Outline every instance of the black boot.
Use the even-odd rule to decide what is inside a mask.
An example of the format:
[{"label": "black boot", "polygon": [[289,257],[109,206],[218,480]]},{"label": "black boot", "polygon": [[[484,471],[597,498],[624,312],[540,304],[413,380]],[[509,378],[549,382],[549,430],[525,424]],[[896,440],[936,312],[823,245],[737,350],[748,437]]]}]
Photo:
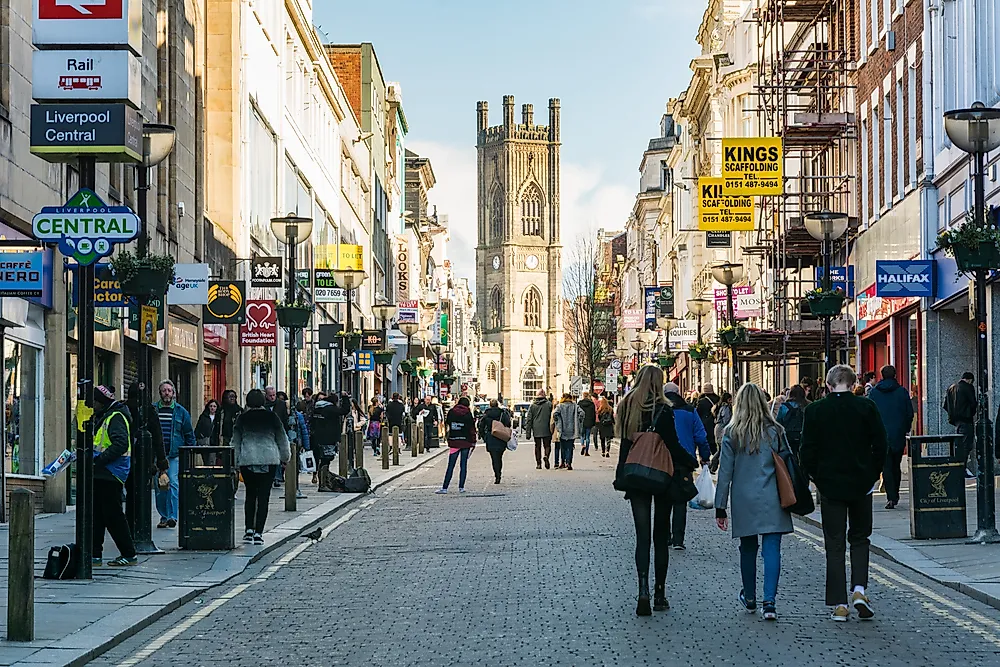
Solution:
[{"label": "black boot", "polygon": [[638,600],[636,611],[637,616],[651,616],[649,584],[648,579],[648,572],[640,572],[638,576],[639,587]]},{"label": "black boot", "polygon": [[669,604],[665,597],[665,584],[658,584],[654,586],[653,607],[653,611],[663,611],[669,609]]}]

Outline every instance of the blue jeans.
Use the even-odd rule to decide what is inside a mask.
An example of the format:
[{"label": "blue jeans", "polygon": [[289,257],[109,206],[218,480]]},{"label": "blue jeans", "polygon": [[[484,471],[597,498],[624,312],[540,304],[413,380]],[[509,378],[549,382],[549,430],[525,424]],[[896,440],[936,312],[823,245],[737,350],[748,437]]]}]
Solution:
[{"label": "blue jeans", "polygon": [[449,455],[449,460],[442,488],[447,489],[449,486],[453,475],[456,462],[460,460],[459,488],[464,489],[467,476],[467,464],[471,451],[469,448],[465,448]]},{"label": "blue jeans", "polygon": [[[764,562],[764,602],[775,602],[780,572],[780,546],[782,534],[778,533],[769,533],[761,536],[761,552]],[[758,547],[758,535],[740,537],[740,556],[744,595],[749,600],[756,600],[756,563]]]},{"label": "blue jeans", "polygon": [[575,441],[572,439],[567,440],[560,440],[560,449],[562,449],[562,461],[564,465],[572,465]]},{"label": "blue jeans", "polygon": [[589,450],[591,442],[592,428],[586,428],[586,427],[582,429],[582,439],[583,451],[589,454]]},{"label": "blue jeans", "polygon": [[166,490],[161,490],[158,485],[155,485],[155,502],[156,508],[162,520],[174,519],[176,521],[178,516],[179,474],[179,458],[175,457],[168,459],[168,468],[167,472],[169,479],[169,488]]}]

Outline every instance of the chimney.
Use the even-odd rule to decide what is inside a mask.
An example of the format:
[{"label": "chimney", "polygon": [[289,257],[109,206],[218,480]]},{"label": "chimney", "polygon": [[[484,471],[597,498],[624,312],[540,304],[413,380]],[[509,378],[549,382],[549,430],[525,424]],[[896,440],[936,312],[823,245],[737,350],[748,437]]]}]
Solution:
[{"label": "chimney", "polygon": [[504,127],[509,128],[514,125],[514,95],[505,95],[503,98],[503,123]]},{"label": "chimney", "polygon": [[533,104],[522,104],[522,123],[529,127],[533,125]]}]

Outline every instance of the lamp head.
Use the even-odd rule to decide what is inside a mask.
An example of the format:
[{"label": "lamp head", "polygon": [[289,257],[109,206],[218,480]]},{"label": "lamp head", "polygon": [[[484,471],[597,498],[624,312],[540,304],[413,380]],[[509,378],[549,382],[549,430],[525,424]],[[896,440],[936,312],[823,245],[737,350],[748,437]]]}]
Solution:
[{"label": "lamp head", "polygon": [[685,302],[690,313],[698,317],[703,316],[709,313],[712,307],[712,302],[707,299],[701,298],[697,298],[689,299]]},{"label": "lamp head", "polygon": [[289,213],[285,216],[270,219],[270,226],[272,233],[278,241],[287,245],[290,243],[297,245],[308,239],[312,233],[313,225],[313,220],[310,218],[301,217],[293,213]]},{"label": "lamp head", "polygon": [[986,107],[982,102],[975,102],[971,108],[948,111],[944,113],[944,128],[950,140],[959,148],[968,153],[987,153],[1000,147],[1000,109]]},{"label": "lamp head", "polygon": [[358,288],[368,276],[363,270],[347,269],[333,269],[333,275],[338,285],[346,289],[351,290]]},{"label": "lamp head", "polygon": [[376,317],[384,322],[388,322],[396,313],[397,309],[396,305],[389,303],[377,303],[373,308],[373,312]]},{"label": "lamp head", "polygon": [[675,322],[674,318],[666,317],[657,317],[656,320],[657,325],[663,330],[668,332],[674,326]]},{"label": "lamp head", "polygon": [[143,137],[143,166],[148,167],[155,166],[164,160],[172,151],[175,143],[176,133],[174,126],[160,123],[143,123],[142,131]]},{"label": "lamp head", "polygon": [[721,284],[729,287],[743,280],[744,276],[744,269],[743,264],[726,262],[712,267],[712,271],[714,279]]},{"label": "lamp head", "polygon": [[420,328],[419,324],[415,322],[405,322],[403,323],[399,323],[398,326],[400,331],[409,338],[414,336]]},{"label": "lamp head", "polygon": [[846,232],[848,225],[848,215],[844,213],[832,212],[828,209],[807,214],[804,219],[806,230],[815,240],[835,240],[839,238]]}]

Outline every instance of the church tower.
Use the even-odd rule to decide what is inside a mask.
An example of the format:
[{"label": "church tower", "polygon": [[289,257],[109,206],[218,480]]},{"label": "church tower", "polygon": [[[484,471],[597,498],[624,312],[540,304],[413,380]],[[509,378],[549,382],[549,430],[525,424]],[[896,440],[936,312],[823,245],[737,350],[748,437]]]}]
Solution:
[{"label": "church tower", "polygon": [[562,279],[559,205],[560,181],[560,100],[549,99],[548,125],[534,125],[532,104],[522,104],[520,123],[515,122],[514,96],[503,96],[503,124],[489,127],[487,101],[477,102],[478,197],[477,310],[482,326],[484,341],[501,345],[500,367],[490,360],[484,373],[488,381],[496,380],[504,398],[514,402],[531,400],[540,388],[560,395],[568,386],[564,356],[564,332],[562,320]]}]

